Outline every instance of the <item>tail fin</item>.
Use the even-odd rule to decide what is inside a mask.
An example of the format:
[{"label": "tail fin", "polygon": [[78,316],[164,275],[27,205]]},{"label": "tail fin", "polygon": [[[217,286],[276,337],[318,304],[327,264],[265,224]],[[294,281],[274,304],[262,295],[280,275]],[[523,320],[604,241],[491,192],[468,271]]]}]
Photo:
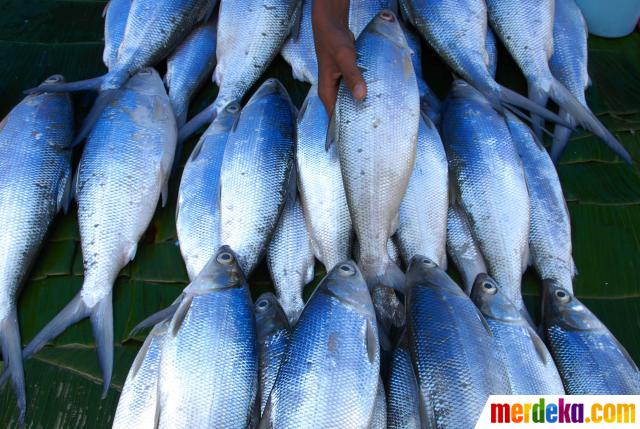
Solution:
[{"label": "tail fin", "polygon": [[17,401],[17,405],[19,412],[19,421],[23,425],[26,412],[26,402],[25,383],[23,365],[21,353],[21,345],[19,327],[15,307],[4,320],[0,324],[0,343],[6,376],[1,377],[4,379],[10,377]]},{"label": "tail fin", "polygon": [[[569,140],[572,133],[572,130],[562,126],[558,125],[555,128],[553,138],[553,142],[550,153],[551,158],[555,164],[557,164],[563,153],[567,145]],[[561,117],[569,122],[574,122],[572,117],[565,110],[561,109],[560,114]]]},{"label": "tail fin", "polygon": [[65,92],[90,91],[90,90],[99,91],[103,81],[107,75],[103,75],[103,76],[75,82],[59,83],[44,83],[36,87],[24,91],[25,94],[36,94],[46,92],[56,93]]},{"label": "tail fin", "polygon": [[209,124],[215,120],[221,106],[218,106],[218,99],[213,103],[200,112],[187,122],[179,129],[178,138],[178,143],[181,144],[185,141],[201,128]]},{"label": "tail fin", "polygon": [[79,292],[27,345],[22,352],[23,359],[31,357],[41,349],[50,341],[57,337],[70,326],[85,318],[90,316],[96,343],[98,356],[103,377],[105,393],[110,383],[113,357],[113,331],[111,293],[92,307],[87,306]]},{"label": "tail fin", "polygon": [[565,121],[559,116],[518,93],[505,87],[500,87],[500,91],[499,95],[500,103],[509,104],[528,111],[546,120],[571,128],[571,124]]},{"label": "tail fin", "polygon": [[[528,91],[529,99],[536,104],[544,108],[547,105],[549,96],[545,91],[541,91],[537,86],[530,84]],[[539,116],[534,114],[532,117],[532,128],[537,137],[541,139],[542,137],[542,130],[544,127],[544,119]],[[560,116],[561,119],[567,119]]]},{"label": "tail fin", "polygon": [[159,323],[172,318],[179,306],[183,298],[184,294],[181,294],[170,306],[151,315],[142,321],[133,328],[129,335],[133,336],[143,329],[149,328]]},{"label": "tail fin", "polygon": [[375,268],[360,264],[361,271],[371,293],[373,303],[375,308],[378,321],[384,329],[384,332],[388,334],[392,328],[402,327],[405,321],[404,306],[398,298],[395,291],[404,292],[405,276],[398,266],[387,258],[382,270],[382,274],[375,274],[380,271]]},{"label": "tail fin", "polygon": [[606,128],[588,108],[582,105],[578,99],[574,96],[558,81],[554,79],[550,87],[549,96],[565,111],[573,117],[576,122],[600,138],[609,148],[626,162],[631,165],[632,159],[630,155],[622,145]]},{"label": "tail fin", "polygon": [[72,147],[74,147],[81,143],[88,135],[99,118],[104,109],[115,99],[118,92],[118,89],[108,89],[99,93],[91,109],[85,118],[83,123],[77,135],[72,143]]}]

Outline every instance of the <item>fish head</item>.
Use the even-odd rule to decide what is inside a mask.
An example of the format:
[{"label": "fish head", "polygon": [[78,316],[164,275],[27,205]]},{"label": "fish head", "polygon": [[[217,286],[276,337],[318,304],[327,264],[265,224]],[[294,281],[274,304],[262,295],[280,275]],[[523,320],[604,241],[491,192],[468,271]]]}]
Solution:
[{"label": "fish head", "polygon": [[162,95],[166,95],[166,90],[163,82],[157,71],[152,67],[148,67],[143,69],[129,79],[125,85],[126,88],[137,93],[148,95],[154,95],[158,96]]},{"label": "fish head", "polygon": [[368,288],[362,275],[355,262],[350,260],[337,264],[327,275],[318,287],[318,292],[334,297],[343,304],[371,317],[375,317],[375,313]]},{"label": "fish head", "polygon": [[283,85],[278,79],[274,78],[270,78],[265,80],[252,96],[247,103],[247,105],[251,104],[262,99],[273,96],[280,96],[284,97],[288,99],[289,95],[286,89]]},{"label": "fish head", "polygon": [[245,277],[240,267],[236,254],[232,251],[230,247],[225,245],[221,247],[216,253],[208,262],[198,275],[186,289],[184,293],[197,295],[217,290],[242,287],[246,285]]},{"label": "fish head", "polygon": [[568,330],[580,330],[585,331],[602,329],[603,325],[593,313],[571,293],[565,289],[556,282],[551,280],[545,280],[543,283],[543,292],[542,301],[544,322],[546,326],[551,326],[558,325]]},{"label": "fish head", "polygon": [[255,304],[256,325],[258,333],[258,338],[265,338],[280,330],[289,328],[288,320],[285,314],[277,300],[276,296],[270,292],[266,292],[259,296]]},{"label": "fish head", "polygon": [[367,26],[360,37],[366,33],[375,33],[387,39],[400,48],[406,51],[410,59],[411,50],[408,45],[404,32],[396,15],[390,10],[386,9],[379,12],[371,21]]},{"label": "fish head", "polygon": [[222,110],[216,117],[212,125],[204,134],[212,134],[221,131],[230,131],[235,125],[237,123],[240,116],[241,108],[239,101],[233,101],[226,105]]},{"label": "fish head", "polygon": [[427,287],[436,288],[449,294],[460,295],[465,295],[462,290],[446,273],[438,264],[429,258],[421,255],[415,255],[411,260],[406,274],[407,288],[409,294],[415,287]]},{"label": "fish head", "polygon": [[513,303],[505,294],[501,292],[497,283],[488,275],[483,273],[478,275],[474,283],[471,295],[472,300],[485,317],[508,322],[520,322],[523,318],[521,313]]}]

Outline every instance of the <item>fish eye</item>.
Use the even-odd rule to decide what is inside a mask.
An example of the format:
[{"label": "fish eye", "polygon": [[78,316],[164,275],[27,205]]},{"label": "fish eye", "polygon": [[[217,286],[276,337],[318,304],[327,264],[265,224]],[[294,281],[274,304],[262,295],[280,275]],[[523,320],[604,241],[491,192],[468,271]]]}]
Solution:
[{"label": "fish eye", "polygon": [[339,267],[339,273],[344,276],[351,276],[355,274],[355,271],[352,266],[351,266],[347,264],[344,264]]},{"label": "fish eye", "polygon": [[426,267],[432,268],[437,266],[435,262],[434,262],[428,258],[424,258],[423,257],[422,262]]},{"label": "fish eye", "polygon": [[61,76],[59,75],[54,75],[47,78],[45,82],[50,83],[55,83],[60,81],[61,80]]},{"label": "fish eye", "polygon": [[490,294],[492,295],[497,293],[497,289],[496,285],[492,283],[487,281],[482,284],[482,287],[485,292]]},{"label": "fish eye", "polygon": [[263,311],[269,309],[270,305],[270,303],[268,299],[262,299],[258,301],[257,306],[258,310]]},{"label": "fish eye", "polygon": [[562,290],[556,290],[555,293],[556,298],[561,302],[564,303],[570,302],[571,298],[570,294]]},{"label": "fish eye", "polygon": [[219,254],[217,258],[217,261],[223,264],[229,264],[234,261],[232,260],[234,259],[232,254],[228,252],[223,252]]},{"label": "fish eye", "polygon": [[234,113],[238,111],[239,109],[238,105],[236,104],[232,104],[228,106],[226,110],[231,113]]},{"label": "fish eye", "polygon": [[391,22],[393,22],[395,18],[394,19],[394,15],[390,12],[388,11],[384,11],[380,13],[380,17],[385,20]]}]

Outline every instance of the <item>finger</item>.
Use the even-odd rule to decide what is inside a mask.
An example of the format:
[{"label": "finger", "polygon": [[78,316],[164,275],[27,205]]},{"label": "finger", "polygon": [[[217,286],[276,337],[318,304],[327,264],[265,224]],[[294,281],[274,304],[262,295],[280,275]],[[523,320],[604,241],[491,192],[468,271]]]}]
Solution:
[{"label": "finger", "polygon": [[318,94],[325,107],[326,110],[329,116],[331,116],[336,102],[338,88],[337,85],[337,80],[332,77],[332,73],[327,70],[327,71],[319,73],[318,88]]},{"label": "finger", "polygon": [[361,100],[365,98],[367,91],[366,85],[360,71],[356,65],[356,55],[353,47],[343,46],[336,52],[336,63],[343,77],[345,84],[351,91],[357,100]]}]

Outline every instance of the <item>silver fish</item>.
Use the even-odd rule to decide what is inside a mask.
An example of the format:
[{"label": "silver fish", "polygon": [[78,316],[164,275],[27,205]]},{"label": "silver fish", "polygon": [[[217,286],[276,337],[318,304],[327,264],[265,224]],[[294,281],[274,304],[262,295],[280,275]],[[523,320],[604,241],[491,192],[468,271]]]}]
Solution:
[{"label": "silver fish", "polygon": [[[16,397],[21,421],[24,420],[26,409],[25,381],[21,355],[21,343],[17,312],[17,299],[19,293],[54,217],[62,209],[66,210],[70,201],[71,169],[71,152],[70,147],[73,130],[73,109],[69,96],[45,93],[40,95],[30,95],[20,102],[0,123],[0,213],[4,226],[0,235],[0,345],[6,371],[5,376],[10,377]],[[64,77],[56,75],[48,78],[45,82],[52,85],[63,83]]]},{"label": "silver fish", "polygon": [[423,116],[420,121],[417,145],[415,165],[405,194],[399,209],[399,224],[396,234],[396,238],[403,261],[407,265],[413,256],[417,254],[425,255],[436,262],[446,270],[446,253],[447,215],[449,202],[448,165],[444,148],[438,132],[435,126],[428,117]]},{"label": "silver fish", "polygon": [[485,0],[399,0],[403,13],[445,62],[460,76],[481,92],[497,110],[503,111],[503,106],[513,105],[531,111],[556,122],[562,122],[559,117],[519,94],[498,84],[491,74],[489,56],[486,50],[487,26],[487,8]]},{"label": "silver fish", "polygon": [[529,246],[534,267],[542,279],[553,280],[566,290],[573,293],[573,279],[576,273],[576,269],[572,256],[571,225],[568,210],[557,171],[545,148],[537,141],[529,127],[509,113],[507,121],[514,143],[522,161],[530,199],[530,223]]},{"label": "silver fish", "polygon": [[165,76],[165,81],[177,121],[178,128],[185,124],[187,117],[189,103],[193,95],[212,73],[216,63],[216,37],[217,19],[212,19],[195,27],[188,36],[167,59],[167,72]]},{"label": "silver fish", "polygon": [[204,125],[212,121],[219,112],[230,102],[242,99],[246,93],[257,81],[278,53],[290,33],[297,34],[302,10],[301,0],[248,0],[240,2],[233,0],[221,0],[218,19],[217,59],[218,61],[213,78],[219,89],[216,99],[212,104],[199,113],[180,129],[179,141],[184,140]]},{"label": "silver fish", "polygon": [[333,118],[333,137],[336,141],[349,208],[360,247],[359,266],[371,290],[381,323],[398,325],[402,323],[401,307],[391,287],[402,290],[404,283],[404,275],[390,259],[386,248],[389,237],[395,232],[399,207],[413,170],[420,117],[418,88],[409,50],[402,30],[395,15],[389,11],[383,11],[374,18],[356,41],[357,64],[363,71],[363,77],[368,86],[368,94],[365,100],[357,102],[343,82],[340,86]]},{"label": "silver fish", "polygon": [[508,298],[499,289],[497,284],[485,273],[477,277],[471,296],[472,299],[485,318],[490,327],[497,344],[498,352],[507,371],[512,394],[519,395],[564,395],[565,391],[559,373],[549,352],[541,339],[531,326],[529,322]]},{"label": "silver fish", "polygon": [[366,284],[354,262],[348,261],[339,264],[325,277],[309,300],[292,333],[274,386],[260,424],[260,428],[284,428],[303,427],[326,428],[366,428],[372,414],[379,381],[380,356],[374,308]]},{"label": "silver fish", "polygon": [[452,428],[470,428],[475,426],[489,395],[511,394],[506,371],[497,352],[496,344],[488,325],[471,300],[434,262],[425,257],[417,256],[412,260],[407,273],[407,304],[408,340],[419,384],[422,422],[423,427]]},{"label": "silver fish", "polygon": [[133,0],[109,0],[103,11],[103,16],[105,20],[103,62],[109,70],[117,64],[117,57],[118,51],[123,39],[130,9]]},{"label": "silver fish", "polygon": [[222,243],[231,246],[237,253],[240,265],[244,272],[248,277],[262,257],[274,231],[291,186],[291,180],[295,180],[293,172],[293,146],[295,118],[287,91],[277,79],[269,79],[256,91],[242,111],[236,127],[230,134],[225,151],[221,172],[221,235]]},{"label": "silver fish", "polygon": [[380,379],[378,384],[376,396],[373,411],[370,422],[368,428],[371,429],[387,429],[387,412],[386,395],[383,381]]},{"label": "silver fish", "polygon": [[[554,77],[549,67],[549,62],[554,50],[553,32],[555,8],[555,0],[487,0],[489,22],[520,67],[528,82],[530,99],[541,106],[545,106],[549,97],[558,104],[561,109],[573,117],[575,121],[597,136],[620,157],[631,164],[631,158],[628,152],[587,107],[582,104],[563,84]],[[542,118],[534,118],[533,125],[537,135],[541,135],[543,123]]]},{"label": "silver fish", "polygon": [[227,140],[232,127],[236,122],[240,114],[240,107],[238,103],[230,103],[216,119],[202,136],[190,156],[183,170],[178,194],[176,216],[176,229],[182,255],[186,266],[189,279],[193,280],[214,254],[220,245],[220,177],[223,158]]},{"label": "silver fish", "polygon": [[302,208],[298,199],[294,194],[286,203],[275,230],[267,249],[267,263],[278,299],[290,323],[294,326],[304,306],[303,293],[304,287],[313,280],[315,260],[306,226]]},{"label": "silver fish", "polygon": [[264,411],[270,394],[276,379],[286,348],[289,337],[289,326],[288,319],[273,293],[268,292],[262,294],[256,302],[255,307],[257,333],[259,364],[259,386],[260,416]]},{"label": "silver fish", "polygon": [[570,395],[640,395],[640,371],[626,350],[596,316],[574,296],[552,281],[546,281],[543,287],[543,307],[544,331],[547,343],[562,378],[566,392]]},{"label": "silver fish", "polygon": [[67,91],[98,90],[99,95],[75,138],[74,143],[78,143],[87,137],[96,122],[101,116],[101,112],[112,104],[118,93],[117,89],[122,88],[129,79],[145,68],[154,65],[169,55],[188,34],[196,23],[207,21],[217,1],[207,0],[136,0],[131,2],[123,39],[118,50],[115,63],[110,66],[107,74],[96,78],[59,85],[41,85],[29,92],[55,91],[60,92]]},{"label": "silver fish", "polygon": [[216,427],[233,428],[247,428],[251,418],[258,390],[258,364],[256,328],[253,305],[247,284],[235,254],[227,246],[223,246],[212,258],[194,281],[184,290],[181,302],[171,321],[168,334],[161,351],[160,375],[158,384],[159,406],[157,427],[177,429]]},{"label": "silver fish", "polygon": [[[390,261],[401,267],[402,260],[399,247],[396,243],[396,238],[395,236],[388,239],[386,247]],[[358,240],[354,239],[352,247],[353,259],[358,261],[360,258],[360,248]]]},{"label": "silver fish", "polygon": [[31,341],[23,351],[23,357],[30,357],[71,325],[87,317],[91,320],[106,394],[111,379],[113,356],[112,288],[120,270],[135,257],[138,242],[149,224],[162,194],[165,203],[167,183],[175,151],[177,131],[174,115],[161,78],[155,70],[148,68],[135,75],[117,93],[114,102],[105,109],[88,137],[75,177],[75,186],[84,270],[84,282],[81,290]]},{"label": "silver fish", "polygon": [[334,144],[327,150],[324,149],[329,121],[326,110],[317,94],[317,86],[312,86],[298,115],[297,132],[297,149],[296,153],[298,180],[301,202],[316,259],[323,263],[327,272],[331,270],[340,262],[350,258],[353,237],[352,224],[346,198],[337,150]]},{"label": "silver fish", "polygon": [[131,428],[142,429],[156,429],[156,415],[159,410],[158,403],[158,381],[162,346],[167,336],[169,321],[156,325],[147,337],[136,357],[127,376],[122,392],[119,398],[112,429],[127,429]]},{"label": "silver fish", "polygon": [[412,61],[417,80],[421,106],[421,110],[425,113],[434,124],[438,124],[440,119],[441,101],[424,80],[422,66],[422,52],[421,41],[416,33],[405,25],[402,26],[408,45],[412,52]]},{"label": "silver fish", "polygon": [[447,241],[447,250],[450,257],[456,266],[462,276],[464,284],[464,289],[468,296],[471,293],[475,280],[479,274],[487,273],[487,268],[481,252],[472,234],[471,227],[464,211],[456,202],[449,207],[448,214]]},{"label": "silver fish", "polygon": [[302,11],[299,31],[297,37],[291,36],[287,39],[282,48],[281,55],[291,66],[294,79],[309,83],[313,85],[318,83],[318,68],[312,24],[312,4],[313,0],[302,0]]},{"label": "silver fish", "polygon": [[400,345],[395,348],[392,356],[387,379],[387,428],[392,429],[417,429],[421,428],[420,410],[420,396],[417,382],[410,353],[408,347],[404,338]]},{"label": "silver fish", "polygon": [[519,309],[524,309],[520,288],[522,275],[528,263],[528,247],[530,216],[530,203],[522,163],[511,139],[510,132],[502,116],[497,113],[480,93],[463,81],[454,81],[453,88],[443,110],[442,130],[452,175],[455,198],[467,215],[472,229],[472,233],[484,257],[491,275]]},{"label": "silver fish", "polygon": [[[549,61],[549,65],[552,73],[574,96],[583,106],[587,107],[585,91],[590,84],[590,80],[588,72],[588,48],[587,44],[588,32],[587,25],[580,9],[574,0],[556,0],[553,33],[553,53]],[[557,163],[568,142],[572,130],[558,125],[555,129],[553,145],[551,151],[551,158]],[[564,109],[559,116],[573,124],[573,119]]]}]

